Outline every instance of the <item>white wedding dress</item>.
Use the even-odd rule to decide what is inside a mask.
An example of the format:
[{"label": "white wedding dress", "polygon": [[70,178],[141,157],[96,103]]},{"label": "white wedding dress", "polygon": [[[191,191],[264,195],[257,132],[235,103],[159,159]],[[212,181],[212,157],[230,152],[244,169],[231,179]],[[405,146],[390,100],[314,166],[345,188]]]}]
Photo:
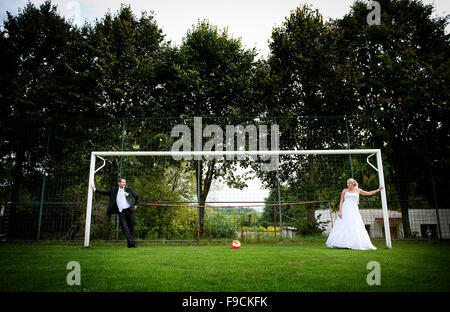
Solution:
[{"label": "white wedding dress", "polygon": [[376,247],[371,243],[370,238],[366,230],[358,208],[359,202],[359,193],[355,193],[345,192],[344,199],[342,206],[342,218],[337,218],[326,242],[326,245],[331,248],[341,248],[365,250],[376,250]]}]

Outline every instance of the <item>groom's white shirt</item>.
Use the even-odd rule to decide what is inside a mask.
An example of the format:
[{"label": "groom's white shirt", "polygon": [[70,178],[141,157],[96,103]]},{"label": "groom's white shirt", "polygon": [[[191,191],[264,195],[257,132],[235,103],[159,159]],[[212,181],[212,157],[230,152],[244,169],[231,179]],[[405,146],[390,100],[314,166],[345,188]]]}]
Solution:
[{"label": "groom's white shirt", "polygon": [[118,205],[119,212],[122,212],[122,210],[129,208],[129,205],[126,199],[125,194],[124,188],[121,188],[119,187],[116,199],[117,207]]}]

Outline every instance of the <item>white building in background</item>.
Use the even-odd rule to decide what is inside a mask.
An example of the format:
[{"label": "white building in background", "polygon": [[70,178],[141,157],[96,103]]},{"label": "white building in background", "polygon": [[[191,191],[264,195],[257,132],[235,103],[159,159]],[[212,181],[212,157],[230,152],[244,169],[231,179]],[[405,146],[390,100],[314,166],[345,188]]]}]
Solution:
[{"label": "white building in background", "polygon": [[[409,209],[409,218],[412,236],[416,238],[438,238],[438,223],[435,209]],[[378,209],[361,209],[359,210],[367,230],[371,238],[384,238],[384,225],[382,213],[382,208]],[[392,239],[400,239],[404,238],[402,216],[401,212],[393,211],[389,211],[390,231]],[[325,209],[321,210],[316,210],[315,215],[320,222],[330,221],[325,227],[324,235],[328,236],[332,228],[333,224],[338,218],[338,212],[331,213],[330,210]],[[441,238],[446,239],[450,239],[450,209],[439,209],[439,217],[441,233]]]}]

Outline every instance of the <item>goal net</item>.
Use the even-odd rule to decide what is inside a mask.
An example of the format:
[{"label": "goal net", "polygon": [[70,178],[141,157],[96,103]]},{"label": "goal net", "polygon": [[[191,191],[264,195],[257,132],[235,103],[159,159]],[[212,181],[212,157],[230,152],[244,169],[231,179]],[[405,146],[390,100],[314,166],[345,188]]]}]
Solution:
[{"label": "goal net", "polygon": [[379,194],[370,197],[360,196],[359,208],[367,231],[372,239],[384,239],[388,248],[392,247],[386,194],[381,153],[379,149],[346,150],[218,151],[97,151],[91,152],[88,195],[86,208],[84,246],[88,248],[91,240],[124,240],[116,216],[106,215],[109,198],[94,192],[92,186],[105,191],[117,186],[118,178],[125,178],[127,185],[140,194],[140,204],[136,211],[135,239],[140,240],[191,240],[204,238],[211,239],[287,239],[310,234],[328,234],[337,218],[341,191],[346,187],[347,178],[357,179],[360,188],[367,191],[377,189],[379,185],[385,186]]}]

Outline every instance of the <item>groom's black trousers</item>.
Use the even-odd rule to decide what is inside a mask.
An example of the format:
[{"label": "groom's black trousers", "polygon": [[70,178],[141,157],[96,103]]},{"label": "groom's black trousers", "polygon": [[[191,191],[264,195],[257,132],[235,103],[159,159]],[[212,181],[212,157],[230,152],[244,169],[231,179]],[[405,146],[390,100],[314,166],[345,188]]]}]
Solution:
[{"label": "groom's black trousers", "polygon": [[123,211],[119,213],[119,222],[125,236],[126,236],[127,242],[127,247],[137,247],[137,243],[134,238],[135,215],[135,212],[131,211],[131,208],[130,208],[122,210]]}]

